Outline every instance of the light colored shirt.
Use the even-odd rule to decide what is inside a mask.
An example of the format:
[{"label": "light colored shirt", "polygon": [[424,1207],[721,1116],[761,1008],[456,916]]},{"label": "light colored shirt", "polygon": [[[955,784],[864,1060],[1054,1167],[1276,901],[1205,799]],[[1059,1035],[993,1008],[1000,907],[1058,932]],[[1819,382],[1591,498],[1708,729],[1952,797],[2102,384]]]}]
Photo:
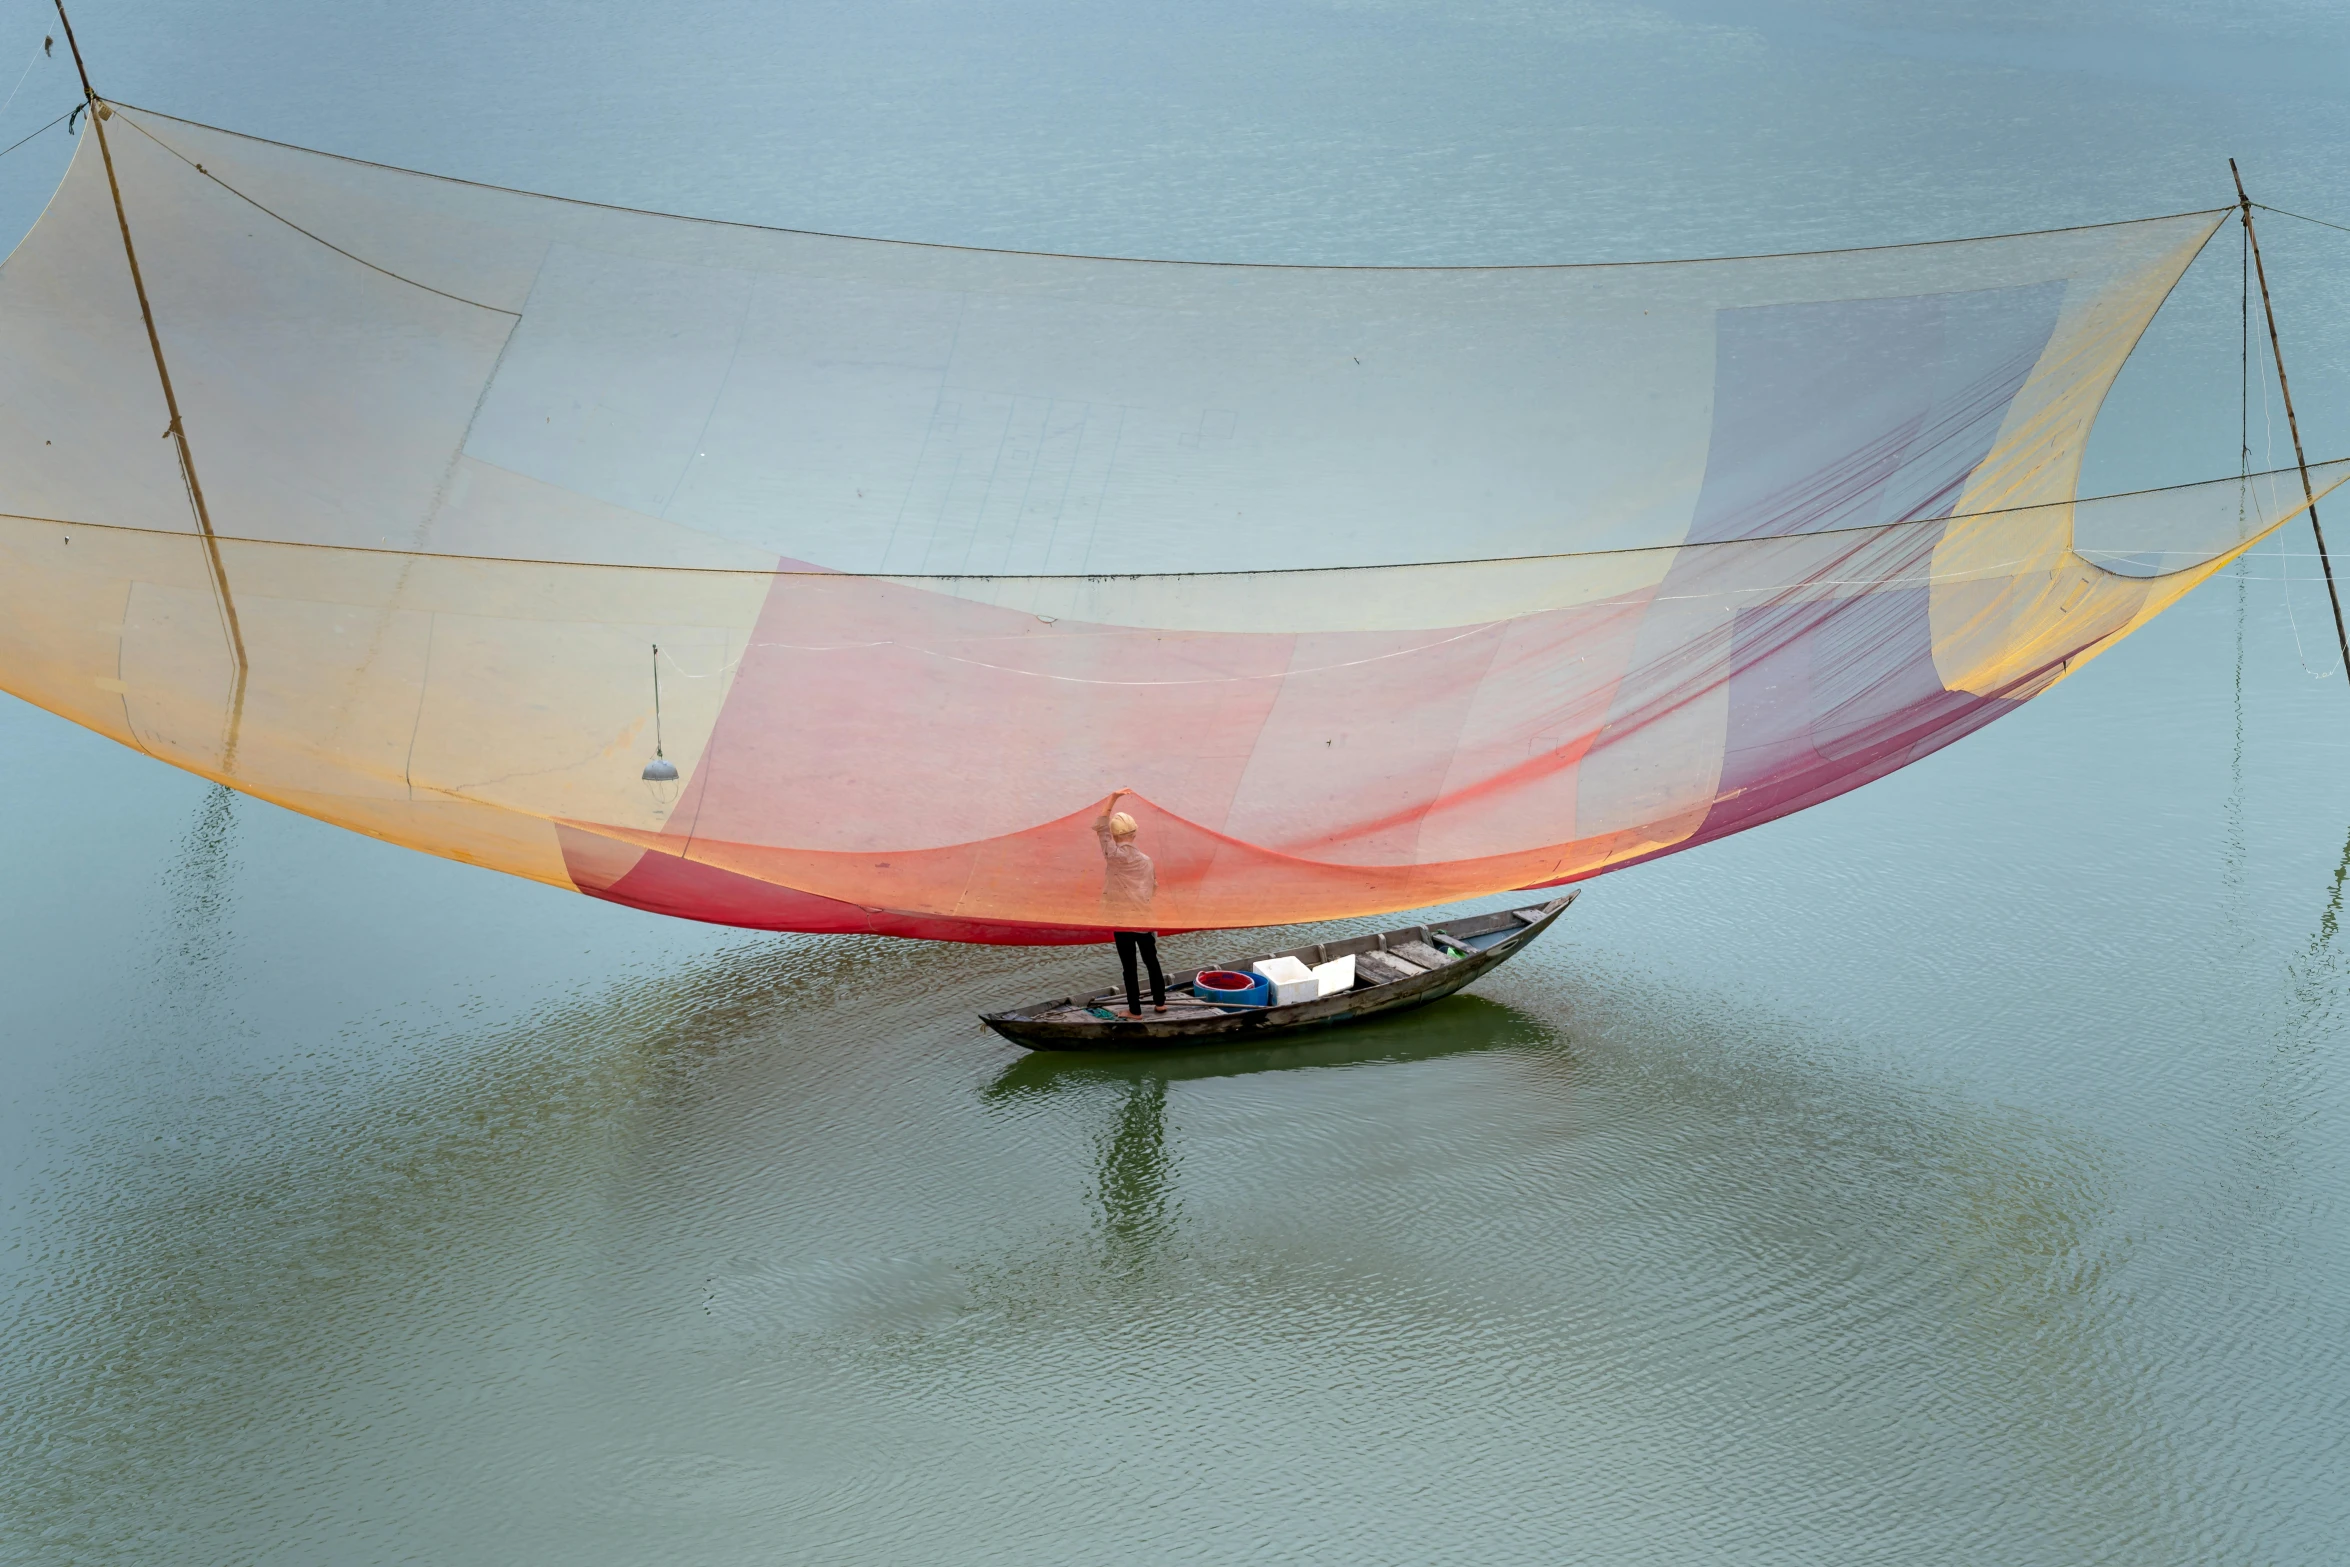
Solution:
[{"label": "light colored shirt", "polygon": [[1097,821],[1093,826],[1105,860],[1103,904],[1112,915],[1139,915],[1147,913],[1155,895],[1155,868],[1152,861],[1130,841],[1122,843],[1117,840],[1105,821]]}]

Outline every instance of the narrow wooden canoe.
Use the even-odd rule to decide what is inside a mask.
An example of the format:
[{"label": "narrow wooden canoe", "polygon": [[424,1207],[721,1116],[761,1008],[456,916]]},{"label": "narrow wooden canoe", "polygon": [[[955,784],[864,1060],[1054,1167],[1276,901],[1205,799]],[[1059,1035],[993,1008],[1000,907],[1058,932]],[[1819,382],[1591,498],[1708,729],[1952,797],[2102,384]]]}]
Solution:
[{"label": "narrow wooden canoe", "polygon": [[1247,972],[1253,963],[1287,955],[1311,966],[1352,954],[1357,956],[1357,982],[1352,990],[1282,1006],[1256,1007],[1195,1000],[1188,989],[1202,969],[1169,975],[1168,1012],[1127,1017],[1123,986],[980,1016],[983,1022],[1010,1040],[1032,1050],[1121,1051],[1229,1042],[1261,1042],[1267,1035],[1336,1024],[1416,1006],[1449,995],[1508,960],[1544,931],[1576,898],[1573,892],[1540,905],[1311,945],[1210,966]]}]

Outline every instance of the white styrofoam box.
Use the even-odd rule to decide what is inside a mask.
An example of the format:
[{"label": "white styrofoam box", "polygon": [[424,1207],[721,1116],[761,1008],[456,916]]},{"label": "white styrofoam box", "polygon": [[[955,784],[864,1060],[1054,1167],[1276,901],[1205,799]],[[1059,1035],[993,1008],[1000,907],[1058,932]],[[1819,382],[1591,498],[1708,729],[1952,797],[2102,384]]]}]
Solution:
[{"label": "white styrofoam box", "polygon": [[1351,989],[1356,981],[1355,954],[1349,954],[1316,966],[1309,971],[1316,982],[1316,997],[1334,995]]},{"label": "white styrofoam box", "polygon": [[1295,957],[1281,957],[1255,962],[1252,968],[1270,982],[1273,991],[1268,1001],[1275,1006],[1315,999],[1319,994],[1313,971]]}]

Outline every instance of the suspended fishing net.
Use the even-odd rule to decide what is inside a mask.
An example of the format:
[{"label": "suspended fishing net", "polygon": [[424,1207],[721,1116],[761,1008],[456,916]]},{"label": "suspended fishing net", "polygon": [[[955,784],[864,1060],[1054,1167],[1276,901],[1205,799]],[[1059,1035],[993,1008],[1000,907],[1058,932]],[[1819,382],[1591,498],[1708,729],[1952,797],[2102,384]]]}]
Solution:
[{"label": "suspended fishing net", "polygon": [[[2225,213],[1875,251],[1648,265],[1433,269],[1289,268],[1095,260],[844,239],[652,216],[418,176],[120,108],[104,127],[188,442],[182,470],[99,151],[88,132],[49,211],[0,272],[0,549],[7,551],[0,685],[175,765],[347,828],[642,908],[747,926],[1023,942],[1092,939],[1108,921],[1093,817],[1119,787],[1157,869],[1150,924],[1173,930],[1346,917],[1573,879],[1757,825],[1895,770],[2006,712],[2121,638],[2303,506],[2297,475],[2078,502],[2079,457],[2101,398],[2151,315]],[[658,746],[678,780],[642,777]]]}]

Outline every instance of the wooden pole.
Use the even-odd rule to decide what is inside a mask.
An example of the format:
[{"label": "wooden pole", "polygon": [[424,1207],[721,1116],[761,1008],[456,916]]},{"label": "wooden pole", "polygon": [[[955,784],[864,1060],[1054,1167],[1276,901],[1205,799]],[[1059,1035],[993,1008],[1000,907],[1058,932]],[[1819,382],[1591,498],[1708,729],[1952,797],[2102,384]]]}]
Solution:
[{"label": "wooden pole", "polygon": [[2289,429],[2304,490],[2306,507],[2315,537],[2334,618],[2346,676],[2350,676],[2350,629],[2346,629],[2343,611],[2316,506],[2313,489],[2287,380],[2270,294],[2249,201],[2235,160],[2228,160],[2239,197],[2240,213],[2258,281]]},{"label": "wooden pole", "polygon": [[247,682],[248,662],[240,624],[218,540],[208,512],[136,252],[105,129],[112,110],[95,94],[62,0],[54,0],[85,94],[92,129],[101,151],[128,265],[169,417],[166,435],[175,441],[183,478],[201,534],[235,666],[231,710],[223,760],[224,770],[233,772]]}]

